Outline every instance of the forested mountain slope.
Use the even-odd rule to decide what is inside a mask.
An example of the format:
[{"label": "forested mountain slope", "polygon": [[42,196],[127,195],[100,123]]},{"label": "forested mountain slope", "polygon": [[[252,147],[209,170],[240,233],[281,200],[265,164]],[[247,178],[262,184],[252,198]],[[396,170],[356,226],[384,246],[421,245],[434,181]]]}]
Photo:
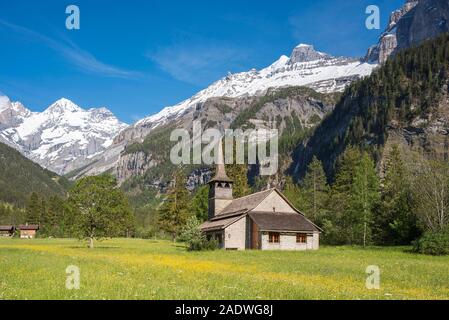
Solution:
[{"label": "forested mountain slope", "polygon": [[68,184],[67,180],[49,171],[42,168],[26,158],[20,153],[14,149],[0,142],[0,201],[9,203],[15,206],[21,207],[25,206],[27,200],[33,191],[43,196],[48,197],[52,195],[64,195]]},{"label": "forested mountain slope", "polygon": [[[281,160],[281,167],[284,160],[290,163],[291,159],[290,154],[294,149],[334,106],[339,97],[339,93],[319,93],[310,88],[302,87],[290,87],[278,89],[271,89],[264,95],[260,97],[228,98],[214,98],[200,104],[193,110],[176,121],[153,130],[142,142],[129,145],[123,152],[117,166],[116,175],[127,192],[131,189],[137,192],[150,188],[163,191],[171,180],[173,171],[177,167],[169,161],[170,150],[176,142],[170,142],[170,134],[174,128],[185,128],[191,132],[193,121],[199,121],[202,125],[203,129],[212,128],[270,129],[275,128],[279,129],[279,149]],[[184,167],[187,171],[189,188],[194,188],[207,182],[210,177],[210,168],[206,166],[196,166],[192,165]]]},{"label": "forested mountain slope", "polygon": [[300,145],[296,151],[294,164],[292,170],[296,178],[300,178],[313,157],[317,156],[323,163],[329,177],[333,176],[337,159],[347,146],[353,145],[368,149],[379,163],[382,161],[383,147],[392,140],[436,158],[448,159],[449,149],[449,34],[444,34],[437,38],[425,42],[420,46],[402,51],[388,61],[368,78],[356,82],[346,89],[341,99],[334,110],[318,127],[307,143]]}]

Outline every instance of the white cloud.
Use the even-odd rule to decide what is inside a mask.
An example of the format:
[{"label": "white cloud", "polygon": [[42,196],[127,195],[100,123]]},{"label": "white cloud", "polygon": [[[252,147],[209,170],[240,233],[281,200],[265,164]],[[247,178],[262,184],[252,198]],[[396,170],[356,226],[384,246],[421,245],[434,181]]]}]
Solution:
[{"label": "white cloud", "polygon": [[236,71],[231,69],[237,69],[241,68],[248,55],[245,50],[231,46],[210,41],[185,41],[171,46],[158,49],[155,53],[147,54],[147,57],[157,64],[161,69],[169,74],[174,78],[187,83],[198,85],[205,85],[218,78],[224,76],[227,71]]},{"label": "white cloud", "polygon": [[91,53],[80,48],[68,39],[57,41],[47,36],[21,26],[10,23],[0,19],[0,25],[7,28],[32,40],[41,42],[65,58],[69,62],[85,72],[99,74],[107,76],[123,78],[130,78],[139,76],[138,72],[126,70],[103,62],[94,57]]}]

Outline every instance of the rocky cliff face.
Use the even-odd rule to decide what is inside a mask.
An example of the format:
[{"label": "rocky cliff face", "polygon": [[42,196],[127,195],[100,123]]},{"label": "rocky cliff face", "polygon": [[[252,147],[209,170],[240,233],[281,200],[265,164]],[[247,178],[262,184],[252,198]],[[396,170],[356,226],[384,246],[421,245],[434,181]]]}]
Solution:
[{"label": "rocky cliff face", "polygon": [[426,40],[434,38],[444,32],[449,32],[449,2],[446,0],[407,0],[403,7],[395,11],[391,14],[389,24],[376,45],[369,48],[364,61],[383,64],[391,55],[401,50],[415,46]]},{"label": "rocky cliff face", "polygon": [[397,26],[403,19],[407,20],[407,17],[404,17],[418,5],[418,1],[414,0],[408,0],[401,8],[391,13],[388,25],[386,29],[379,38],[379,42],[375,45],[369,48],[365,58],[365,61],[373,63],[377,62],[381,64],[385,63],[389,56],[397,49],[398,43]]},{"label": "rocky cliff face", "polygon": [[426,117],[416,119],[408,126],[402,126],[396,121],[392,121],[388,129],[387,137],[383,150],[382,156],[379,160],[379,171],[383,177],[385,165],[389,157],[390,152],[393,146],[399,146],[404,156],[406,161],[410,162],[414,160],[411,157],[413,153],[424,155],[429,158],[449,161],[449,99],[446,94],[441,100],[437,108],[435,113]]},{"label": "rocky cliff face", "polygon": [[408,11],[404,17],[397,22],[397,41],[398,43],[397,50],[401,50],[407,48],[418,45],[428,39],[434,38],[444,32],[449,32],[449,2],[446,0],[420,0],[414,8]]},{"label": "rocky cliff face", "polygon": [[[241,128],[270,129],[277,128],[281,134],[295,122],[303,128],[312,128],[332,109],[336,100],[337,94],[320,94],[308,88],[293,87],[295,88],[275,89],[270,89],[264,97],[255,96],[236,98],[211,98],[197,105],[175,121],[160,126],[153,130],[143,139],[138,139],[127,145],[122,142],[131,136],[124,137],[126,130],[116,137],[116,143],[121,144],[123,151],[113,154],[108,151],[97,157],[97,161],[77,172],[74,177],[96,174],[99,167],[100,169],[114,173],[121,184],[130,178],[141,176],[152,169],[162,171],[155,175],[145,184],[162,189],[168,177],[163,176],[167,172],[159,168],[169,166],[168,150],[171,146],[169,139],[169,135],[174,128],[184,128],[191,132],[193,121],[201,122],[203,130],[210,128],[217,128],[222,130],[235,127]],[[193,171],[189,179],[192,188],[200,184],[210,175],[209,169],[200,168]],[[153,146],[154,141],[161,141],[159,146]],[[152,144],[152,148],[144,147],[148,144]],[[111,157],[115,157],[114,161]]]},{"label": "rocky cliff face", "polygon": [[151,168],[156,166],[158,164],[152,159],[151,155],[144,152],[135,152],[137,153],[125,154],[120,157],[117,163],[115,170],[118,181],[122,182],[127,180],[133,176],[138,176],[142,175]]},{"label": "rocky cliff face", "polygon": [[0,96],[0,130],[4,130],[4,129],[17,126],[21,124],[24,120],[32,115],[32,112],[23,106],[20,102],[11,102],[8,97],[4,96]]}]

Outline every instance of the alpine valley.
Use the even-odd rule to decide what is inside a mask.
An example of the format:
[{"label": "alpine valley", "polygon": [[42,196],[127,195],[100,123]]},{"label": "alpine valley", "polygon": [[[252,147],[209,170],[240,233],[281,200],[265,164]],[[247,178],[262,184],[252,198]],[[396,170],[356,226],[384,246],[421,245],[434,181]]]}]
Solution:
[{"label": "alpine valley", "polygon": [[[218,127],[224,129],[232,127],[278,128],[282,133],[284,129],[296,131],[313,127],[332,109],[340,93],[352,82],[370,74],[378,64],[363,62],[359,59],[332,56],[315,50],[312,45],[301,44],[294,48],[290,56],[282,56],[270,66],[259,71],[255,70],[236,74],[230,74],[188,99],[174,106],[165,108],[159,113],[141,120],[124,130],[115,138],[114,142],[102,155],[93,159],[92,163],[73,173],[71,177],[96,174],[108,171],[114,173],[121,183],[132,177],[139,176],[156,167],[161,163],[166,163],[168,153],[162,156],[160,150],[168,145],[170,131],[175,127],[190,128],[194,120],[200,120],[205,128]],[[159,151],[157,155],[149,149],[149,143]],[[160,145],[156,146],[154,141],[160,141]],[[156,180],[150,183],[158,185]]]},{"label": "alpine valley", "polygon": [[[384,160],[384,146],[396,142],[443,155],[448,153],[447,139],[449,130],[447,92],[440,94],[446,87],[447,74],[441,74],[443,80],[426,92],[428,100],[423,100],[424,86],[411,86],[420,75],[406,71],[411,55],[418,55],[416,47],[449,31],[449,3],[441,0],[408,1],[402,7],[392,13],[387,27],[377,43],[367,50],[366,56],[361,58],[337,57],[315,50],[314,45],[301,44],[294,48],[289,56],[284,55],[265,69],[227,75],[188,99],[128,126],[120,121],[105,108],[84,110],[67,99],[58,100],[42,113],[32,112],[18,102],[11,102],[4,96],[0,102],[0,140],[19,151],[26,157],[45,168],[74,180],[80,177],[105,173],[113,174],[125,190],[135,198],[146,192],[163,192],[170,181],[174,167],[168,161],[170,149],[169,136],[174,128],[191,129],[194,120],[201,121],[203,128],[277,128],[280,132],[280,169],[278,175],[262,181],[255,179],[257,168],[250,168],[248,176],[254,188],[262,189],[268,186],[282,186],[286,176],[290,175],[297,179],[302,176],[309,162],[316,156],[323,162],[331,180],[337,158],[348,145],[372,146],[379,164]],[[207,167],[196,166],[188,169],[190,190],[205,183],[210,176],[211,170]],[[372,99],[383,101],[385,87],[379,79],[396,81],[387,107],[372,102],[366,93],[376,89]],[[411,110],[396,113],[394,104],[406,104],[408,100]],[[434,108],[423,108],[422,103],[434,103]],[[436,44],[427,44],[429,50],[438,49]],[[382,118],[386,109],[391,111],[388,117]],[[403,90],[414,92],[407,98]],[[433,56],[426,59],[432,64]],[[438,90],[438,97],[433,97]]]}]

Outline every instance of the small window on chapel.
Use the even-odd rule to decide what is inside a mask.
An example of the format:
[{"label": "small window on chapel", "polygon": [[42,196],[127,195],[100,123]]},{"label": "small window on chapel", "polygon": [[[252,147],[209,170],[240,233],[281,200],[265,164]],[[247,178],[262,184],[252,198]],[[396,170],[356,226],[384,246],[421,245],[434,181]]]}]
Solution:
[{"label": "small window on chapel", "polygon": [[303,244],[307,243],[307,235],[305,234],[297,234],[296,237],[296,242],[299,243]]},{"label": "small window on chapel", "polygon": [[271,232],[270,234],[269,232],[269,243],[280,243],[280,235],[279,233],[275,233]]}]

